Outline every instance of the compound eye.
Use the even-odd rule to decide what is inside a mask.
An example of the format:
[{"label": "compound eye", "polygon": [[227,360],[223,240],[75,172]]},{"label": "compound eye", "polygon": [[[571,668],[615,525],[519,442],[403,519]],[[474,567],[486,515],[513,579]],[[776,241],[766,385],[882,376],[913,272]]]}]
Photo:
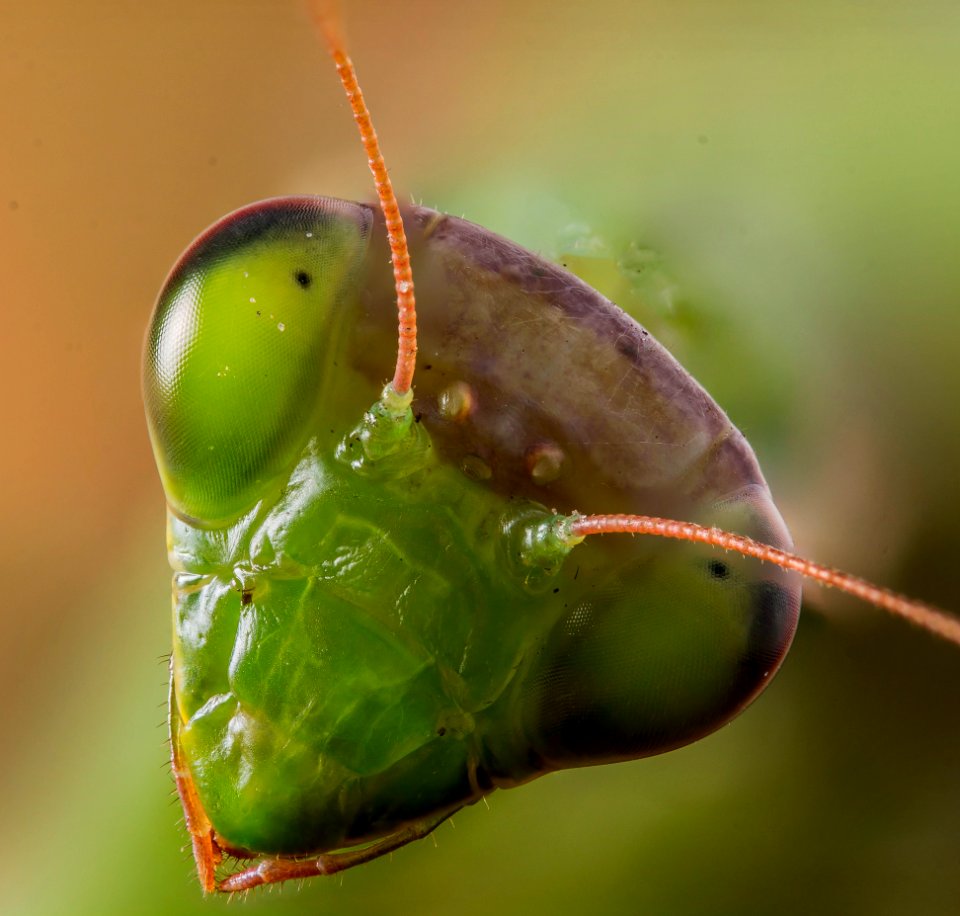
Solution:
[{"label": "compound eye", "polygon": [[358,205],[321,198],[288,198],[259,203],[227,216],[201,235],[180,259],[160,293],[148,333],[144,366],[144,394],[154,451],[170,507],[180,515],[208,525],[230,521],[255,504],[269,486],[297,460],[323,407],[325,372],[332,366],[342,304],[355,293],[357,270],[365,253],[370,224],[369,212]]}]

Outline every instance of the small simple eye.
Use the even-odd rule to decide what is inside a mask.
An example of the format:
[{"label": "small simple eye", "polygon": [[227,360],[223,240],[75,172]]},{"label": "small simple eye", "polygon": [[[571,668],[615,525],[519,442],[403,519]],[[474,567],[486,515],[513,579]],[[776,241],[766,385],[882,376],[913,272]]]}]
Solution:
[{"label": "small simple eye", "polygon": [[724,563],[717,560],[713,560],[708,565],[708,569],[711,575],[715,578],[723,580],[728,578],[730,573],[728,566]]},{"label": "small simple eye", "polygon": [[308,289],[312,282],[312,278],[310,274],[303,270],[299,270],[294,274],[294,278],[298,284],[300,286],[304,289]]}]

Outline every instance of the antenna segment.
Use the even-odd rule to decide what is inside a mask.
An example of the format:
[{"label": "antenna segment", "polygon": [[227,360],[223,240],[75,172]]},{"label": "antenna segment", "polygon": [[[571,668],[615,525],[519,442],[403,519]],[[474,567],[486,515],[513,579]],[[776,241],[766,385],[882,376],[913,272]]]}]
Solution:
[{"label": "antenna segment", "polygon": [[859,598],[904,619],[960,646],[960,620],[934,607],[872,584],[865,580],[737,534],[680,521],[637,515],[575,515],[558,518],[556,533],[559,540],[572,547],[587,536],[608,533],[628,533],[650,535],[710,545],[739,553],[799,573],[805,577]]},{"label": "antenna segment", "polygon": [[414,285],[406,236],[398,204],[370,115],[357,80],[354,66],[346,51],[338,5],[334,0],[311,0],[310,9],[316,28],[329,48],[359,131],[373,177],[379,202],[385,221],[391,253],[398,314],[398,352],[392,387],[395,394],[405,396],[412,386],[417,350],[417,330]]}]

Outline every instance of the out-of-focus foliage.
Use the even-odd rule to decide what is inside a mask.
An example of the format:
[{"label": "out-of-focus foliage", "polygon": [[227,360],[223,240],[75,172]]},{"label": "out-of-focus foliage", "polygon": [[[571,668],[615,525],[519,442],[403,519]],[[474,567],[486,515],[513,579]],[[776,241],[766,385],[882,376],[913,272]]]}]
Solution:
[{"label": "out-of-focus foliage", "polygon": [[[532,247],[564,256],[581,237],[602,236],[615,259],[651,249],[644,316],[749,436],[801,551],[959,611],[960,323],[960,81],[956,80],[960,8],[948,1],[803,3],[602,0],[593,3],[347,4],[348,34],[397,185],[426,203],[473,219]],[[139,406],[139,347],[153,297],[167,268],[194,234],[222,213],[260,196],[309,192],[368,199],[371,187],[339,88],[297,2],[99,3],[0,6],[2,325],[3,630],[3,838],[0,842],[0,911],[13,914],[208,913],[226,901],[201,901],[171,800],[161,723],[169,620],[162,503]],[[958,651],[843,600],[812,591],[795,647],[776,683],[748,713],[708,741],[654,760],[556,775],[463,813],[430,840],[336,880],[249,898],[257,912],[521,913],[948,914],[960,907],[960,737],[955,726],[960,690]]]}]

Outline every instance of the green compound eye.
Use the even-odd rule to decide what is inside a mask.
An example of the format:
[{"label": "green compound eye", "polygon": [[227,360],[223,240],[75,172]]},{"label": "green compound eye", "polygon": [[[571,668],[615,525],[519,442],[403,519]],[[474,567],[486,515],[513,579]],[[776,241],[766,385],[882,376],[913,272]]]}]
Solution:
[{"label": "green compound eye", "polygon": [[150,432],[168,501],[178,514],[209,525],[233,519],[251,507],[278,476],[289,469],[303,448],[311,420],[322,410],[326,375],[332,364],[323,355],[335,348],[343,302],[355,292],[357,267],[365,253],[371,218],[367,209],[342,201],[304,197],[266,201],[229,214],[196,240],[174,268],[161,291],[148,332],[143,384]]}]

